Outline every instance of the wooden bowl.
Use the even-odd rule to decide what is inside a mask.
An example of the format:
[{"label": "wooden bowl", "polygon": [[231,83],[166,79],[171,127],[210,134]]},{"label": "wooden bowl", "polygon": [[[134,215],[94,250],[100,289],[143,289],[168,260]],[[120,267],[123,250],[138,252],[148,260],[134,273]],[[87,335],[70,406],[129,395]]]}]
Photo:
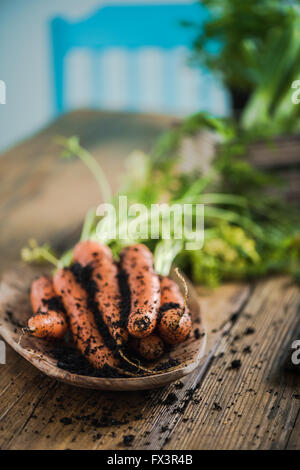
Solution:
[{"label": "wooden bowl", "polygon": [[0,288],[0,335],[13,349],[40,370],[49,376],[62,382],[83,388],[92,389],[122,391],[150,389],[161,387],[190,373],[197,367],[204,352],[206,341],[206,336],[203,325],[198,299],[191,283],[187,280],[189,291],[189,297],[188,304],[191,311],[193,322],[193,330],[198,329],[196,337],[193,331],[187,341],[175,347],[156,362],[149,365],[149,369],[158,366],[171,358],[180,361],[178,368],[168,371],[163,371],[153,375],[129,378],[102,378],[78,375],[59,368],[56,361],[51,352],[53,345],[45,340],[40,340],[29,335],[22,335],[22,327],[27,326],[27,319],[32,315],[29,297],[29,291],[31,283],[36,276],[46,273],[42,269],[25,266],[20,264],[10,271],[4,274]]}]

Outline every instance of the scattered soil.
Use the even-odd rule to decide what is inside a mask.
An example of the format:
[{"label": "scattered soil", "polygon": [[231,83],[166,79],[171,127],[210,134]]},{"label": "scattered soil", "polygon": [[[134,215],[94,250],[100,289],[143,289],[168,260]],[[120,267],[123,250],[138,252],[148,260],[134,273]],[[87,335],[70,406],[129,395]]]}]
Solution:
[{"label": "scattered soil", "polygon": [[60,422],[64,425],[71,425],[73,422],[71,418],[67,417],[64,417],[60,419]]},{"label": "scattered soil", "polygon": [[241,360],[237,359],[236,359],[232,361],[230,366],[229,369],[239,369],[241,366],[242,365]]},{"label": "scattered soil", "polygon": [[135,436],[133,435],[124,435],[123,438],[123,443],[126,447],[130,447],[132,444],[135,438]]},{"label": "scattered soil", "polygon": [[255,329],[253,327],[250,327],[246,328],[246,329],[243,334],[246,335],[251,335],[255,333]]},{"label": "scattered soil", "polygon": [[201,335],[199,328],[196,328],[194,331],[194,335],[196,339],[200,339]]},{"label": "scattered soil", "polygon": [[174,385],[175,389],[182,389],[184,387],[184,383],[182,382],[176,382]]},{"label": "scattered soil", "polygon": [[219,403],[215,402],[214,401],[212,409],[216,411],[221,411],[222,409],[222,408]]},{"label": "scattered soil", "polygon": [[170,430],[168,426],[162,426],[159,431],[160,433],[164,433]]},{"label": "scattered soil", "polygon": [[177,394],[170,392],[172,393],[169,393],[165,400],[161,403],[168,406],[172,405],[178,401],[178,399],[176,395]]}]

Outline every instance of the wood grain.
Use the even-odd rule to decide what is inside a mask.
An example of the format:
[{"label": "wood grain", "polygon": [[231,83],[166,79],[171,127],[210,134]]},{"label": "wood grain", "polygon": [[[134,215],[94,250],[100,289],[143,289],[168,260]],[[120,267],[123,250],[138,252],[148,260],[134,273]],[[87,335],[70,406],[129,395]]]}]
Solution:
[{"label": "wood grain", "polygon": [[[201,401],[201,406],[188,405],[186,415],[190,421],[194,421],[201,425],[201,434],[194,428],[188,434],[186,424],[179,427],[175,437],[166,447],[174,449],[185,448],[186,444],[193,449],[257,449],[284,448],[294,427],[299,411],[299,401],[295,397],[296,392],[300,387],[300,375],[286,373],[282,361],[293,339],[292,333],[299,320],[299,309],[300,295],[299,288],[292,284],[288,278],[281,277],[260,282],[256,287],[234,326],[227,337],[225,336],[216,351],[214,359],[201,387],[194,396]],[[232,360],[241,360],[240,369],[231,369]]]}]

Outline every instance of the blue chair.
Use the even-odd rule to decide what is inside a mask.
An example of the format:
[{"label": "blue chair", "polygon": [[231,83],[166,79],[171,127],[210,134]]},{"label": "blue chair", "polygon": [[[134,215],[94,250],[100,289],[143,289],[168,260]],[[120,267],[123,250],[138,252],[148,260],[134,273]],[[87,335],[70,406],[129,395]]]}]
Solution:
[{"label": "blue chair", "polygon": [[[119,5],[105,6],[91,16],[75,23],[59,17],[53,19],[51,23],[51,31],[54,67],[55,103],[55,113],[59,114],[67,110],[65,95],[65,61],[71,50],[78,49],[92,50],[93,61],[95,65],[102,53],[112,48],[120,48],[128,50],[128,85],[126,110],[133,111],[143,111],[139,104],[138,64],[134,52],[148,47],[158,48],[164,52],[164,65],[162,77],[163,96],[162,110],[167,113],[173,109],[177,94],[176,83],[176,58],[174,58],[173,50],[180,47],[184,47],[190,50],[195,34],[193,28],[182,27],[182,22],[201,22],[207,16],[207,11],[197,3],[191,4],[145,5]],[[199,92],[199,104],[211,99],[211,89],[214,79],[210,74],[206,72],[206,78]],[[99,78],[91,86],[94,95],[104,93],[105,85]],[[213,84],[216,90],[221,86]],[[224,90],[219,90],[222,95]]]}]

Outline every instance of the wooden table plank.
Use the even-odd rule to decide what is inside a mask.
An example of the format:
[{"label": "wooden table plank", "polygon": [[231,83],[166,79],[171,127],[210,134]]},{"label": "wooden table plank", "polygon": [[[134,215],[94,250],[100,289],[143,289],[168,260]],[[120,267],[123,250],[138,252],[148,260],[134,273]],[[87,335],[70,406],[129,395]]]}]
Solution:
[{"label": "wooden table plank", "polygon": [[[295,423],[288,440],[286,447],[287,450],[298,450],[299,452],[300,446],[300,411],[298,411],[298,414]],[[300,395],[295,393],[294,396],[295,399],[300,400]]]},{"label": "wooden table plank", "polygon": [[[299,321],[299,311],[300,295],[299,288],[292,284],[288,278],[280,277],[258,283],[249,301],[243,310],[239,319],[233,327],[228,337],[224,337],[216,352],[216,356],[200,388],[195,395],[196,399],[201,400],[201,406],[189,405],[186,410],[186,416],[200,425],[201,433],[195,425],[188,433],[186,423],[181,424],[177,430],[175,438],[170,441],[166,448],[175,449],[185,448],[200,449],[259,449],[284,448],[294,427],[299,410],[299,400],[295,400],[295,393],[300,387],[300,374],[289,373],[285,370],[282,361],[293,339],[293,332]],[[240,369],[230,369],[233,360],[241,360]],[[299,426],[296,432],[300,431]]]}]

